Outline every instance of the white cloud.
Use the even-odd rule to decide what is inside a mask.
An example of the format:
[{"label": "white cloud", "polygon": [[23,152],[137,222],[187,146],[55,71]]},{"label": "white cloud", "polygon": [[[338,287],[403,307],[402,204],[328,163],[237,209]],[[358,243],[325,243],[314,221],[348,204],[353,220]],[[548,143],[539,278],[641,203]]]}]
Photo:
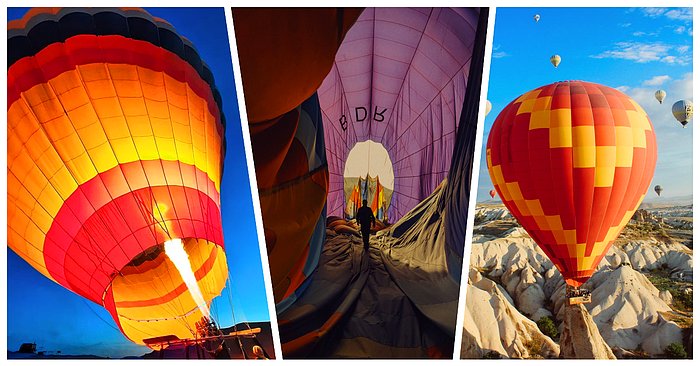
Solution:
[{"label": "white cloud", "polygon": [[671,55],[670,51],[674,49],[671,45],[657,42],[655,43],[629,42],[618,42],[613,49],[604,51],[595,55],[589,57],[602,59],[607,58],[621,59],[630,60],[639,63],[645,63],[655,61],[660,61],[665,63],[686,65],[690,60],[691,57],[679,55]]},{"label": "white cloud", "polygon": [[677,53],[683,54],[687,53],[688,49],[689,51],[689,46],[687,45],[683,45],[685,46],[680,46],[675,49],[679,52]]},{"label": "white cloud", "polygon": [[494,45],[492,53],[492,58],[497,58],[495,59],[506,57],[510,55],[504,51],[500,51],[501,45]]},{"label": "white cloud", "polygon": [[667,11],[664,15],[668,18],[670,19],[688,21],[692,21],[692,8],[678,8],[680,9],[675,9]]},{"label": "white cloud", "polygon": [[618,25],[621,27],[626,28],[632,25],[632,23],[622,23]]},{"label": "white cloud", "polygon": [[668,81],[664,86],[667,96],[662,105],[654,98],[654,92],[659,87],[642,85],[637,87],[629,88],[623,92],[639,103],[646,112],[653,124],[657,138],[658,152],[658,159],[654,179],[652,185],[659,183],[665,187],[664,194],[668,193],[669,197],[692,193],[692,148],[693,142],[692,137],[695,120],[684,129],[671,113],[671,106],[677,101],[683,99],[693,100],[692,73],[687,73],[680,78]]},{"label": "white cloud", "polygon": [[642,8],[642,12],[647,16],[654,18],[664,16],[669,19],[674,20],[686,21],[687,22],[692,21],[692,8],[676,8],[672,9],[666,8]]},{"label": "white cloud", "polygon": [[673,32],[680,34],[684,33],[686,29],[685,26],[679,26],[673,30],[675,31]]},{"label": "white cloud", "polygon": [[642,12],[647,16],[654,17],[658,17],[666,13],[668,9],[666,8],[642,8]]},{"label": "white cloud", "polygon": [[658,75],[660,76],[655,76],[650,79],[646,80],[642,83],[642,85],[647,86],[659,86],[672,79],[669,75]]},{"label": "white cloud", "polygon": [[661,43],[651,44],[636,42],[617,42],[614,50],[608,50],[591,57],[598,58],[611,58],[626,59],[641,63],[645,63],[651,61],[656,61],[660,60],[662,56],[666,55],[670,48],[670,46]]},{"label": "white cloud", "polygon": [[625,93],[630,90],[630,87],[628,86],[620,86],[615,88],[616,89],[624,93]]},{"label": "white cloud", "polygon": [[637,31],[632,33],[633,36],[638,37],[645,36],[650,37],[654,37],[658,36],[658,32],[649,32]]},{"label": "white cloud", "polygon": [[681,63],[685,64],[685,62],[684,62],[677,57],[669,55],[664,57],[659,61],[670,64]]}]

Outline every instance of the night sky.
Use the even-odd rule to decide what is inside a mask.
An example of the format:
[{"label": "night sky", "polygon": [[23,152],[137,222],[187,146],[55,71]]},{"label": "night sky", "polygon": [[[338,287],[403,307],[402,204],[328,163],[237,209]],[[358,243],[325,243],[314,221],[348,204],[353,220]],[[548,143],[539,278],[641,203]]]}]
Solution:
[{"label": "night sky", "polygon": [[[244,149],[232,69],[227,27],[223,8],[146,8],[152,15],[167,20],[183,35],[192,41],[215,76],[215,83],[222,96],[227,125],[226,133],[227,147],[221,190],[223,225],[227,257],[232,288],[226,288],[220,297],[214,300],[211,313],[223,328],[234,324],[229,294],[231,290],[236,324],[242,321],[268,321],[267,304]],[[39,350],[50,352],[60,351],[64,354],[90,354],[113,357],[135,356],[150,352],[148,348],[136,345],[126,339],[117,328],[108,312],[100,306],[86,300],[44,277],[8,248],[7,262],[7,348],[15,352],[23,342],[36,342]],[[21,18],[27,8],[10,8],[8,12],[8,20]]]}]

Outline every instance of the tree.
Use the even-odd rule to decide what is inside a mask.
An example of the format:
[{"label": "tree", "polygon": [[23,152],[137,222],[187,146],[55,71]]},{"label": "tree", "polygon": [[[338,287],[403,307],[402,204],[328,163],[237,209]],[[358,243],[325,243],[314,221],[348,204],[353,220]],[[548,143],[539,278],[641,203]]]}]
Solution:
[{"label": "tree", "polygon": [[681,343],[675,343],[675,342],[670,344],[665,348],[664,353],[668,358],[675,359],[684,359],[688,357],[687,353],[684,347]]},{"label": "tree", "polygon": [[547,316],[542,316],[536,323],[541,332],[546,335],[553,339],[557,339],[559,334],[558,335],[558,330],[556,326],[551,318]]}]

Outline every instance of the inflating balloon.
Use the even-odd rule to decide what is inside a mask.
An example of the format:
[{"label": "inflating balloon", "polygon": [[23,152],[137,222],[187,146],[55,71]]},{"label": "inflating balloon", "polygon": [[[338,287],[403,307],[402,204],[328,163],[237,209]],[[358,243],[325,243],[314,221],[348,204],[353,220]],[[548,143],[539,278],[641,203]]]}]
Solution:
[{"label": "inflating balloon", "polygon": [[550,57],[550,63],[556,68],[557,68],[561,61],[561,57],[559,55],[555,54]]},{"label": "inflating balloon", "polygon": [[641,203],[649,187],[653,175],[657,157],[656,139],[653,127],[645,111],[633,100],[618,90],[602,85],[580,81],[565,81],[544,86],[525,93],[506,106],[497,117],[489,136],[486,149],[486,159],[490,176],[499,195],[508,209],[552,261],[570,286],[579,287],[591,276],[598,264]]},{"label": "inflating balloon", "polygon": [[[268,247],[272,281],[276,300],[294,299],[296,291],[315,269],[323,238],[325,214],[344,217],[349,200],[362,198],[363,190],[358,189],[353,199],[352,189],[344,187],[344,170],[348,153],[356,144],[368,141],[379,143],[385,147],[394,166],[394,192],[383,214],[388,221],[395,222],[429,195],[446,177],[455,144],[456,122],[460,115],[475,32],[469,22],[477,21],[472,9],[425,9],[369,8],[355,21],[361,9],[303,11],[236,9],[234,15],[243,80],[253,139],[253,149]],[[310,97],[317,99],[318,108],[306,107],[285,109],[289,103],[297,105]],[[279,90],[280,80],[293,79],[283,93]],[[261,28],[262,21],[275,21],[275,27]],[[429,51],[433,46],[451,53],[452,59],[441,52]],[[417,19],[422,23],[421,32],[413,32]],[[309,32],[309,23],[326,30]],[[442,34],[438,44],[428,34]],[[296,49],[298,44],[310,47],[302,53]],[[370,205],[378,195],[370,194],[367,198]],[[301,61],[281,55],[300,55]],[[301,74],[306,75],[302,81],[295,78]],[[278,45],[278,39],[290,40]],[[316,88],[307,92],[309,84]],[[290,209],[296,214],[290,218]]]},{"label": "inflating balloon", "polygon": [[693,103],[689,100],[680,100],[673,104],[672,108],[672,112],[675,118],[681,123],[684,128],[687,124],[692,119],[693,111]]},{"label": "inflating balloon", "polygon": [[661,105],[666,96],[666,92],[663,90],[657,90],[655,93],[655,98]]},{"label": "inflating balloon", "polygon": [[[171,25],[138,9],[50,9],[32,9],[22,20],[8,22],[8,85],[7,126],[8,142],[7,207],[8,246],[46,277],[107,309],[125,336],[137,343],[156,336],[174,335],[180,338],[192,338],[194,325],[207,311],[208,303],[223,290],[228,273],[221,225],[219,193],[224,152],[224,120],[220,110],[221,100],[211,73],[190,42],[178,34]],[[196,303],[163,248],[167,241],[183,246],[206,304]]]},{"label": "inflating balloon", "polygon": [[[474,137],[470,129],[479,111],[477,65],[483,57],[487,14],[486,10],[461,8],[273,9],[269,10],[243,8],[232,11],[247,107],[274,295],[284,356],[397,357],[443,357],[451,355],[462,256],[468,192],[466,186]],[[332,215],[352,223],[355,209],[364,200],[391,225],[381,235],[393,250],[370,248],[381,256],[360,256],[362,250],[346,235],[358,235],[357,229],[343,224],[327,230],[326,217]],[[354,166],[349,155],[362,144],[380,145],[386,153],[386,164],[393,172],[393,191],[390,197],[390,181],[371,172],[345,176],[347,166],[368,167],[381,157],[371,148]],[[361,318],[354,316],[368,309],[382,322],[356,327]],[[382,285],[374,281],[377,263],[392,275]],[[417,278],[429,272],[429,282]],[[374,293],[378,296],[368,302],[366,295]]]}]

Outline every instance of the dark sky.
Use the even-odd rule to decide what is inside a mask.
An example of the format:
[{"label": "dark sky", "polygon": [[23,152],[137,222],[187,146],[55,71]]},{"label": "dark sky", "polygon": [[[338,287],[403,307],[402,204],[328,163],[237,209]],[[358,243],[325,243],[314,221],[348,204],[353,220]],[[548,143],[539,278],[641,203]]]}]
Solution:
[{"label": "dark sky", "polygon": [[[231,291],[236,321],[269,321],[264,284],[244,149],[225,17],[223,8],[146,8],[150,13],[171,23],[179,33],[191,40],[215,76],[215,83],[222,96],[224,113],[227,120],[227,152],[221,190],[223,225],[227,257],[232,288],[226,288],[220,297],[213,302],[212,313],[223,328],[234,324],[228,292]],[[91,354],[114,357],[143,354],[151,350],[130,342],[118,331],[110,315],[101,307],[67,290],[43,276],[8,248],[7,307],[8,350],[16,351],[22,342],[36,342],[40,350],[53,351],[59,350],[64,354]],[[9,8],[8,20],[17,19],[26,13],[27,8]]]}]

